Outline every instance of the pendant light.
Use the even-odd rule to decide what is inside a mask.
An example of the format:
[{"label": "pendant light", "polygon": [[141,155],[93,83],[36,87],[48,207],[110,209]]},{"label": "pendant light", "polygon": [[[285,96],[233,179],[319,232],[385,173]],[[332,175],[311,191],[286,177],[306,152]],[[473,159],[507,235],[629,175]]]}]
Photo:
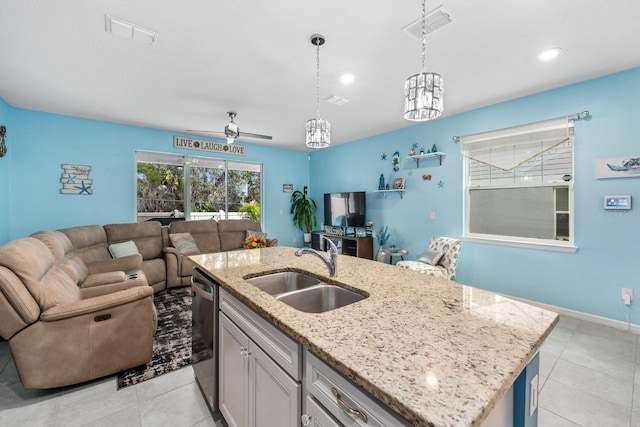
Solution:
[{"label": "pendant light", "polygon": [[320,78],[319,63],[320,59],[319,50],[320,46],[325,43],[325,37],[319,34],[313,34],[310,39],[312,44],[316,46],[316,57],[317,61],[316,68],[316,101],[317,107],[315,119],[311,119],[306,122],[306,146],[313,149],[325,148],[330,145],[330,125],[328,121],[320,118],[320,109],[319,105],[320,89]]},{"label": "pendant light", "polygon": [[442,113],[443,109],[443,97],[444,91],[442,78],[439,74],[425,72],[426,30],[426,0],[422,0],[422,68],[420,73],[409,77],[405,83],[404,91],[405,97],[404,118],[411,121],[426,121],[439,118]]}]

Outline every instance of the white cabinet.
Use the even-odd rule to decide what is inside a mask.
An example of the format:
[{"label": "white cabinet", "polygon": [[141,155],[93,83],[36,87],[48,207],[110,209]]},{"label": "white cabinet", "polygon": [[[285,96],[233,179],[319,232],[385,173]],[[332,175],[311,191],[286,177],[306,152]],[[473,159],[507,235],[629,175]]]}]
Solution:
[{"label": "white cabinet", "polygon": [[230,427],[243,427],[248,426],[248,417],[249,411],[247,398],[249,393],[248,358],[249,338],[225,316],[221,314],[219,320],[219,395],[219,409]]},{"label": "white cabinet", "polygon": [[342,427],[342,425],[335,420],[314,398],[307,394],[305,401],[305,412],[302,418],[302,427]]},{"label": "white cabinet", "polygon": [[[219,408],[229,427],[292,427],[300,425],[301,403],[301,385],[297,374],[300,367],[298,344],[290,338],[270,325],[262,323],[267,322],[221,289],[221,312],[219,318]],[[292,377],[283,367],[294,372],[296,377]],[[274,359],[265,350],[274,352]],[[256,343],[262,343],[262,347]]]},{"label": "white cabinet", "polygon": [[355,426],[364,427],[412,426],[409,422],[402,418],[366,393],[359,387],[348,380],[324,362],[307,350],[305,354],[306,363],[305,372],[305,381],[307,397],[307,412],[309,408],[308,402],[311,396],[318,402],[342,425],[349,427]]}]

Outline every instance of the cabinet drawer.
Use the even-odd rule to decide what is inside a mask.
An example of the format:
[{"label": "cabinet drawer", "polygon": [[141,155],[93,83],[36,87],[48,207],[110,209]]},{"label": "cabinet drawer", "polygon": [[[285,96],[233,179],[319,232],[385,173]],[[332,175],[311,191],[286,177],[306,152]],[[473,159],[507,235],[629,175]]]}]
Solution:
[{"label": "cabinet drawer", "polygon": [[301,345],[271,324],[244,304],[238,300],[221,287],[220,292],[219,309],[224,313],[234,322],[261,348],[272,357],[275,362],[296,381],[300,381],[302,376],[301,351]]},{"label": "cabinet drawer", "polygon": [[[371,426],[377,427],[390,426],[412,426],[409,422],[393,412],[378,401],[368,395],[359,387],[347,379],[307,350],[305,354],[306,362],[306,377],[305,381],[307,392],[312,395],[339,421],[346,426],[360,426],[364,427]],[[345,406],[340,406],[339,399],[343,402]],[[353,408],[353,412],[346,408]],[[334,395],[334,389],[338,396]]]},{"label": "cabinet drawer", "polygon": [[305,401],[306,408],[305,415],[302,416],[302,427],[342,427],[332,416],[328,414],[324,408],[318,403],[317,403],[313,397],[307,395]]}]

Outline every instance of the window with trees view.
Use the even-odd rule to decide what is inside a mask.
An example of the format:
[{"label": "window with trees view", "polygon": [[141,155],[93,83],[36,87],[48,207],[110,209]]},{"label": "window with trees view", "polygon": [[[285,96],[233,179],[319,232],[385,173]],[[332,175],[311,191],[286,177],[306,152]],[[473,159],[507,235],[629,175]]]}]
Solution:
[{"label": "window with trees view", "polygon": [[158,217],[183,216],[188,219],[236,219],[249,218],[260,222],[261,214],[262,173],[260,164],[191,156],[184,156],[160,153],[136,152],[136,173],[137,215],[138,221],[143,221],[149,218]]}]

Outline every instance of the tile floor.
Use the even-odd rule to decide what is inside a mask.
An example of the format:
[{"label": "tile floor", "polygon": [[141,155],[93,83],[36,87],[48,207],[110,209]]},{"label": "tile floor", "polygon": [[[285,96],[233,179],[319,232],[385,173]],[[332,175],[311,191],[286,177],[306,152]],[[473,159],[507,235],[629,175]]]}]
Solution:
[{"label": "tile floor", "polygon": [[[561,316],[560,322],[541,348],[540,372],[539,427],[607,426],[640,426],[640,352],[637,335],[612,328]],[[76,386],[49,391],[25,390],[19,381],[6,342],[0,342],[0,426],[6,427],[65,426],[120,426],[222,427],[221,423],[213,420],[202,398],[190,367],[117,391],[115,378],[111,377]]]}]

